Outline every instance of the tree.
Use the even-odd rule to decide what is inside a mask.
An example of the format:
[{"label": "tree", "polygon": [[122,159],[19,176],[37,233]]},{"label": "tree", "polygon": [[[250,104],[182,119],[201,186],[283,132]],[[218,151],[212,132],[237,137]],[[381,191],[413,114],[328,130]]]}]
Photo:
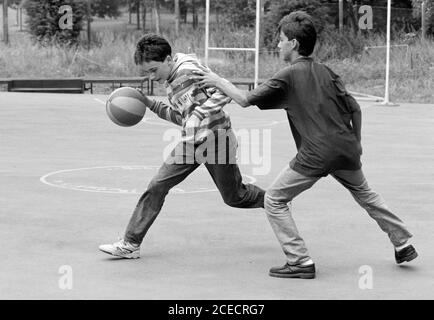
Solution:
[{"label": "tree", "polygon": [[329,11],[326,6],[322,6],[320,0],[284,0],[277,2],[272,2],[270,5],[269,10],[265,15],[263,25],[264,34],[263,41],[265,46],[273,51],[277,44],[276,30],[279,22],[286,15],[294,11],[301,10],[306,12],[312,16],[315,25],[319,34],[323,30],[326,25],[331,24],[331,17],[328,15]]},{"label": "tree", "polygon": [[9,43],[9,39],[8,22],[8,4],[7,0],[3,0],[3,9],[2,7],[3,15],[3,25],[4,41],[7,45]]},{"label": "tree", "polygon": [[[129,15],[129,21],[131,24],[131,14],[134,13],[136,14],[136,25],[137,31],[141,29],[145,30],[147,6],[147,1],[145,0],[129,0],[126,4],[128,5]],[[142,16],[142,21],[140,20],[140,16]],[[122,5],[122,2],[119,4]]]},{"label": "tree", "polygon": [[179,4],[179,0],[174,0],[174,5],[175,23],[175,35],[178,36],[179,36],[179,25],[180,13],[179,8],[180,10]]},{"label": "tree", "polygon": [[[425,14],[425,20],[427,31],[426,29],[427,34],[434,35],[434,0],[424,0],[425,4],[426,11]],[[421,19],[421,14],[422,0],[412,0],[413,6],[413,13],[416,18]]]},{"label": "tree", "polygon": [[358,27],[357,18],[357,11],[353,0],[347,0],[344,4],[344,13],[345,11],[347,12],[348,22],[350,29],[353,33],[353,35],[357,34]]},{"label": "tree", "polygon": [[198,2],[197,4],[196,0],[191,0],[191,4],[193,17],[193,29],[197,29],[199,23],[198,12]]},{"label": "tree", "polygon": [[[73,45],[78,43],[80,33],[82,29],[83,20],[85,20],[87,8],[87,0],[27,0],[24,5],[27,15],[27,23],[31,34],[33,38],[43,45],[54,43],[66,45]],[[68,6],[72,9],[70,17],[59,9],[63,6]],[[69,18],[73,21],[68,21]]]},{"label": "tree", "polygon": [[[193,18],[193,29],[197,29],[198,25],[198,8],[204,5],[205,2],[201,0],[174,0],[179,2],[179,20],[183,22],[183,23],[187,23],[187,20],[188,12],[191,11]],[[166,3],[166,8],[167,9],[172,10],[172,8],[169,8],[167,5],[171,3],[171,2]],[[212,0],[215,1],[219,1],[217,0]]]},{"label": "tree", "polygon": [[142,5],[143,3],[142,10],[142,31],[145,32],[146,30],[146,22],[147,6],[147,0],[142,0]]},{"label": "tree", "polygon": [[[420,22],[412,16],[412,0],[392,0],[391,4],[392,6],[392,11],[391,20],[393,36],[394,31],[403,32],[411,32],[415,29],[419,28]],[[356,8],[357,8],[361,5],[369,5],[373,7],[374,21],[373,31],[377,33],[386,33],[387,15],[387,8],[388,0],[356,0],[351,2],[353,2]],[[353,11],[357,19],[357,9]],[[398,10],[400,9],[409,9],[407,10]]]},{"label": "tree", "polygon": [[120,5],[121,3],[117,0],[92,0],[92,7],[91,5],[92,11],[92,15],[97,16],[101,18],[107,17],[112,18],[116,18],[120,16],[121,14],[120,9]]},{"label": "tree", "polygon": [[211,8],[216,11],[218,18],[218,24],[221,22],[228,24],[233,28],[248,27],[255,27],[256,11],[256,0],[239,0],[235,1],[231,0],[216,0],[211,2]]},{"label": "tree", "polygon": [[136,5],[137,21],[137,30],[140,30],[140,16],[141,2],[140,0],[136,0]]}]

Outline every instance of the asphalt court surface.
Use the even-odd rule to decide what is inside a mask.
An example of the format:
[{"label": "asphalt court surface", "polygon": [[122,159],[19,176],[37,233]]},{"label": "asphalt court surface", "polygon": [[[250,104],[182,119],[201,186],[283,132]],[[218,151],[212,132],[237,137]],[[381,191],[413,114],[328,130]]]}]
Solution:
[{"label": "asphalt court surface", "polygon": [[[4,259],[0,271],[1,299],[364,299],[433,299],[434,259],[433,241],[434,149],[434,105],[402,104],[398,107],[381,107],[363,101],[363,168],[371,186],[385,198],[389,206],[408,225],[420,258],[402,267],[395,264],[392,247],[387,237],[374,222],[353,200],[348,192],[329,176],[293,201],[293,214],[318,269],[316,280],[279,279],[268,277],[268,268],[284,263],[284,257],[263,211],[231,208],[224,204],[206,170],[200,168],[173,190],[167,197],[161,213],[145,238],[139,260],[120,260],[98,252],[98,244],[114,242],[122,235],[139,197],[162,162],[164,149],[172,142],[170,138],[176,127],[147,112],[144,122],[132,128],[117,127],[105,116],[104,95],[73,95],[6,93],[0,94],[0,188],[0,237]],[[241,135],[239,161],[244,180],[266,188],[295,154],[295,147],[283,110],[261,111],[253,107],[244,109],[232,104],[225,107],[231,116],[233,127]],[[66,265],[73,274],[72,289],[62,289],[59,285]],[[366,266],[372,270],[372,289],[361,289],[359,285]]]}]

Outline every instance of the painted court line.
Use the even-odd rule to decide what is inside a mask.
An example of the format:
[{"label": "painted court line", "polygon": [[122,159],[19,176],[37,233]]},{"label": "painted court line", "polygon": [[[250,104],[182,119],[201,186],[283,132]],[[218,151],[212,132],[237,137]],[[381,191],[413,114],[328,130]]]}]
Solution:
[{"label": "painted court line", "polygon": [[94,100],[104,105],[107,104],[105,102],[97,98],[94,98]]},{"label": "painted court line", "polygon": [[[125,166],[103,166],[68,169],[51,172],[40,177],[40,182],[49,186],[58,188],[78,191],[102,193],[123,194],[141,194],[145,191],[132,188],[120,188],[116,186],[96,185],[89,185],[88,183],[84,185],[80,183],[73,183],[63,180],[61,175],[69,173],[89,171],[97,172],[97,179],[103,177],[98,171],[103,171],[124,170],[125,172],[133,170],[145,170],[149,169],[155,171],[159,169],[159,166],[124,165]],[[219,191],[217,188],[209,188],[197,187],[197,190],[185,190],[178,187],[171,190],[170,193],[179,194],[187,194]],[[245,183],[253,184],[258,180],[250,175],[242,174],[244,180],[248,180]],[[89,180],[89,174],[87,174],[85,180]],[[198,170],[206,171],[203,167]],[[109,176],[113,176],[112,172]],[[157,172],[153,172],[152,175],[156,173]],[[76,179],[78,177],[72,177]]]}]

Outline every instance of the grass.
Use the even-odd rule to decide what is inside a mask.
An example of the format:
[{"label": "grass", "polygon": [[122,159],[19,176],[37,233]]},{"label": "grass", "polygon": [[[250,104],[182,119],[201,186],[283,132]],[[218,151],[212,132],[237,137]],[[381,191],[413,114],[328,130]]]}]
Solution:
[{"label": "grass", "polygon": [[[119,77],[140,75],[140,71],[134,64],[132,58],[136,42],[142,31],[135,30],[135,26],[103,19],[97,19],[93,24],[93,45],[89,51],[83,46],[73,49],[66,49],[58,46],[41,47],[30,40],[28,33],[18,32],[13,33],[10,38],[11,42],[9,46],[0,43],[0,78],[19,77],[71,77],[98,76]],[[336,33],[331,33],[317,48],[314,56],[331,67],[336,73],[340,74],[350,90],[380,96],[384,95],[386,52],[384,48],[369,49],[355,54],[352,46],[373,46],[384,45],[385,41],[384,37],[376,36],[369,38],[344,39]],[[390,75],[390,95],[392,101],[434,103],[434,42],[417,40],[409,46],[408,53],[406,48],[392,47]],[[211,52],[209,62],[210,67],[216,72],[227,78],[254,76],[254,54],[247,52]],[[193,30],[190,25],[183,25],[180,38],[175,36],[170,23],[162,29],[163,35],[172,40],[173,52],[195,52],[201,59],[204,55],[204,28]],[[254,47],[254,30],[239,30],[232,32],[214,29],[211,33],[210,46],[237,46]],[[260,78],[270,77],[285,65],[273,52],[260,52]],[[164,94],[162,88],[157,88],[157,93]],[[117,26],[108,29],[108,25]]]},{"label": "grass", "polygon": [[[434,43],[418,41],[407,48],[391,48],[390,81],[390,91],[391,99],[398,102],[417,102],[434,103]],[[337,60],[333,59],[326,62],[345,80],[348,88],[357,91],[379,96],[383,96],[385,88],[385,80],[386,48],[375,48],[363,53],[362,55],[343,60]]]}]

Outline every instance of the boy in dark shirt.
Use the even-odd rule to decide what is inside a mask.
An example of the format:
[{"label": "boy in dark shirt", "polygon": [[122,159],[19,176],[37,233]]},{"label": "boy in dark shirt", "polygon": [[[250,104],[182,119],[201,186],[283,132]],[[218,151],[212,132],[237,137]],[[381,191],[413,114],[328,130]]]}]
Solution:
[{"label": "boy in dark shirt", "polygon": [[285,109],[298,152],[287,167],[285,167],[267,191],[265,197],[265,209],[267,216],[287,258],[285,266],[270,268],[270,276],[290,278],[315,278],[315,266],[297,229],[288,204],[297,195],[313,186],[321,178],[330,174],[349,190],[354,198],[368,213],[388,235],[395,248],[395,258],[397,263],[414,260],[418,254],[408,241],[412,236],[400,219],[389,210],[381,196],[370,189],[361,169],[360,157],[362,152],[361,141],[361,112],[360,107],[353,97],[347,92],[339,76],[323,64],[315,62],[311,57],[316,41],[316,31],[311,18],[308,14],[299,11],[289,14],[281,20],[278,30],[280,37],[279,47],[284,60],[290,64],[260,86],[250,92],[242,91],[213,73],[198,72],[202,85],[217,87],[243,107],[255,105],[262,109]]}]

